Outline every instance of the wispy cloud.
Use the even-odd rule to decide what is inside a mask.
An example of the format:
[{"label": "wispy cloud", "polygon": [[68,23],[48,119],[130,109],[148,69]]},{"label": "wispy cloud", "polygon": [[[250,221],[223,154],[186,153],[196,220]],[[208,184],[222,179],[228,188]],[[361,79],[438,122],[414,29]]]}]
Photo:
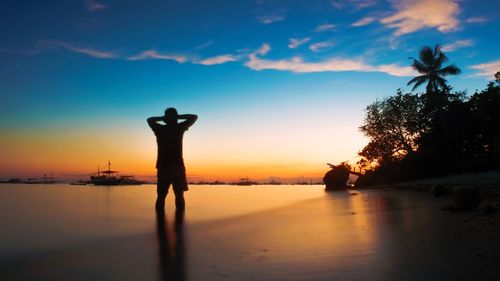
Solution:
[{"label": "wispy cloud", "polygon": [[500,71],[500,60],[490,62],[471,66],[468,68],[474,69],[478,71],[475,75],[478,76],[483,76],[488,78],[486,79],[493,79],[494,76],[496,72]]},{"label": "wispy cloud", "polygon": [[336,9],[340,9],[344,8],[348,6],[353,6],[357,9],[361,9],[366,8],[372,6],[376,4],[376,0],[331,0],[330,2],[332,6],[336,8]]},{"label": "wispy cloud", "polygon": [[488,18],[486,17],[473,17],[466,19],[465,22],[468,23],[484,23],[488,21]]},{"label": "wispy cloud", "polygon": [[196,50],[200,50],[205,49],[213,45],[214,43],[214,41],[212,40],[210,40],[202,44],[195,47],[194,49]]},{"label": "wispy cloud", "polygon": [[310,38],[308,37],[304,37],[306,38],[290,38],[289,41],[288,47],[292,49],[298,48],[300,46],[310,41]]},{"label": "wispy cloud", "polygon": [[87,47],[78,46],[73,44],[61,41],[43,41],[39,43],[40,48],[44,49],[47,48],[54,46],[59,46],[67,50],[74,52],[83,54],[91,57],[105,59],[117,58],[118,56],[116,53],[108,51],[104,51],[91,48]]},{"label": "wispy cloud", "polygon": [[115,58],[116,56],[114,53],[106,51],[102,51],[89,48],[83,48],[74,46],[67,44],[63,45],[61,45],[67,49],[75,52],[84,54],[92,57],[99,58]]},{"label": "wispy cloud", "polygon": [[396,37],[393,36],[388,39],[389,47],[390,49],[395,50],[398,48],[401,42],[400,41],[400,40]]},{"label": "wispy cloud", "polygon": [[107,8],[107,6],[99,2],[92,0],[85,0],[84,3],[87,10],[92,11],[97,11],[102,10]]},{"label": "wispy cloud", "polygon": [[168,60],[175,61],[179,63],[188,63],[206,65],[216,65],[239,60],[241,56],[237,56],[229,54],[220,55],[203,59],[199,59],[194,56],[179,55],[173,54],[164,54],[152,49],[153,50],[147,50],[133,56],[126,58],[131,61],[146,60]]},{"label": "wispy cloud", "polygon": [[257,16],[257,20],[264,24],[271,24],[277,22],[282,21],[286,18],[285,17],[283,14],[270,14],[268,15],[263,15]]},{"label": "wispy cloud", "polygon": [[400,2],[398,1],[393,2],[397,11],[393,14],[382,19],[381,22],[387,26],[397,30],[393,33],[397,36],[417,31],[424,28],[436,28],[441,32],[449,32],[457,29],[459,25],[459,22],[457,18],[459,11],[459,6],[455,0],[442,0],[438,1],[432,0],[405,0]]},{"label": "wispy cloud", "polygon": [[[10,49],[4,49],[0,48],[0,53],[18,54],[25,55],[33,55],[49,51],[55,49],[64,49],[72,52],[79,53],[95,58],[106,59],[120,59],[132,61],[151,60],[167,60],[174,61],[178,63],[188,63],[206,65],[216,65],[239,60],[248,54],[248,51],[241,51],[242,53],[236,55],[226,54],[205,58],[199,58],[195,55],[185,55],[161,53],[154,49],[146,50],[134,55],[128,55],[124,54],[120,55],[114,52],[108,51],[104,51],[86,47],[79,46],[71,43],[55,40],[43,40],[38,42],[34,48],[14,50]],[[255,52],[259,54],[264,55],[270,50],[269,46],[264,46]]]},{"label": "wispy cloud", "polygon": [[404,76],[402,77],[415,76],[417,73],[410,67],[402,66],[395,64],[382,64],[384,65],[373,66],[373,71],[382,72],[386,73],[393,76]]},{"label": "wispy cloud", "polygon": [[264,43],[260,48],[250,54],[250,56],[253,56],[262,55],[262,56],[267,54],[271,49],[270,45],[266,43]]},{"label": "wispy cloud", "polygon": [[367,25],[375,21],[376,19],[373,17],[365,17],[361,19],[351,24],[351,25],[356,27],[363,26]]},{"label": "wispy cloud", "polygon": [[332,46],[334,46],[334,42],[330,41],[323,41],[325,42],[320,42],[312,44],[309,47],[310,50],[314,52],[318,52],[323,50]]},{"label": "wispy cloud", "polygon": [[344,7],[344,4],[339,0],[331,0],[330,2],[332,6],[338,9],[340,9]]},{"label": "wispy cloud", "polygon": [[376,4],[376,0],[351,0],[350,2],[358,8],[366,8],[372,6]]},{"label": "wispy cloud", "polygon": [[296,56],[289,59],[271,60],[260,58],[272,50],[268,44],[263,44],[262,47],[248,56],[248,60],[244,65],[256,71],[265,70],[274,70],[289,71],[299,73],[330,72],[349,71],[374,72],[383,72],[395,76],[410,76],[415,74],[410,67],[402,67],[395,64],[388,64],[375,66],[367,64],[361,59],[331,58],[326,60],[314,62],[305,62],[301,57]]},{"label": "wispy cloud", "polygon": [[147,50],[140,53],[136,55],[132,56],[131,56],[127,59],[132,61],[139,60],[146,60],[150,59],[167,60],[171,60],[175,61],[179,63],[184,63],[189,60],[188,59],[187,57],[182,55],[162,54],[156,51],[156,50],[150,49],[152,50]]},{"label": "wispy cloud", "polygon": [[472,46],[474,45],[474,41],[470,39],[466,39],[462,40],[458,40],[452,43],[446,44],[442,46],[442,50],[444,51],[451,52],[461,48],[466,47]]},{"label": "wispy cloud", "polygon": [[33,55],[43,53],[53,49],[64,49],[69,51],[86,55],[95,58],[106,59],[119,58],[118,54],[114,52],[95,49],[93,48],[80,46],[75,44],[62,41],[54,40],[42,40],[36,43],[35,48],[27,49],[21,49],[17,50],[7,49],[0,49],[0,52],[5,53],[19,54],[26,55]]},{"label": "wispy cloud", "polygon": [[221,55],[209,58],[204,59],[197,62],[198,64],[207,65],[212,65],[223,64],[229,62],[236,61],[239,59],[238,58],[234,56],[229,54],[224,54],[226,55]]},{"label": "wispy cloud", "polygon": [[336,25],[334,24],[326,23],[321,25],[320,25],[314,30],[317,32],[322,32],[332,30],[336,28]]}]

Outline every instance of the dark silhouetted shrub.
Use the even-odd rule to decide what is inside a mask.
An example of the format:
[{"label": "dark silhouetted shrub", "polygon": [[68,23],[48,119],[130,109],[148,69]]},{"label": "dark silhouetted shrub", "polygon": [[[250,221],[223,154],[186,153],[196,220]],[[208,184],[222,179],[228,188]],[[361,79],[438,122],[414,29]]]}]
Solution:
[{"label": "dark silhouetted shrub", "polygon": [[447,193],[447,191],[444,185],[442,184],[436,184],[431,187],[431,192],[434,197],[441,197],[446,195]]},{"label": "dark silhouetted shrub", "polygon": [[454,189],[454,194],[453,209],[456,211],[463,211],[474,210],[479,206],[480,202],[479,190],[477,188],[469,187],[458,187]]}]

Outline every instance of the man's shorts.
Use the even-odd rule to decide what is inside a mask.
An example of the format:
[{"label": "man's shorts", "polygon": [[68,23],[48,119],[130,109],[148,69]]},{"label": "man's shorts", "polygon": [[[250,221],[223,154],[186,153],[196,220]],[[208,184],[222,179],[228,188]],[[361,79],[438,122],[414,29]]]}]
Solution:
[{"label": "man's shorts", "polygon": [[171,184],[173,185],[174,192],[183,191],[187,191],[188,187],[186,175],[184,166],[167,166],[169,167],[162,168],[157,170],[157,184],[158,192],[167,193]]}]

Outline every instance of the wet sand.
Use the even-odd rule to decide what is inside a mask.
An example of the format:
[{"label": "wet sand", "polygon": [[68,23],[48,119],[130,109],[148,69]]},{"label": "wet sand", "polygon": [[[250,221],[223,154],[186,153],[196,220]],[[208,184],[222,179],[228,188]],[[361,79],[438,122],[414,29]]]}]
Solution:
[{"label": "wet sand", "polygon": [[[319,187],[306,191],[315,194],[308,199],[298,200],[273,208],[271,204],[253,211],[239,213],[233,216],[203,217],[203,207],[189,205],[184,215],[169,208],[165,215],[144,209],[142,204],[130,206],[132,213],[143,210],[141,216],[132,218],[130,223],[123,215],[109,216],[110,209],[92,213],[91,220],[99,220],[107,214],[108,229],[116,230],[98,233],[86,232],[73,241],[62,242],[44,240],[44,246],[30,246],[21,251],[14,247],[7,247],[6,238],[14,245],[21,245],[28,236],[24,233],[17,237],[1,234],[3,249],[0,253],[0,274],[2,280],[500,280],[500,228],[497,214],[483,215],[479,212],[451,213],[440,209],[449,199],[435,199],[424,193],[384,190],[357,191],[324,193]],[[63,241],[66,236],[75,236],[74,228],[78,228],[77,221],[56,229],[62,231],[69,228],[68,233],[54,233],[53,237]],[[232,206],[231,202],[222,200],[210,209],[214,212],[218,204]],[[217,190],[212,188],[209,193],[216,198]],[[259,192],[266,194],[266,188],[261,186]],[[43,235],[51,238],[51,230]],[[83,221],[85,231],[90,226]],[[37,232],[28,234],[36,238]],[[14,228],[24,229],[12,223]],[[128,225],[134,222],[138,227]],[[129,228],[129,232],[120,232]]]}]

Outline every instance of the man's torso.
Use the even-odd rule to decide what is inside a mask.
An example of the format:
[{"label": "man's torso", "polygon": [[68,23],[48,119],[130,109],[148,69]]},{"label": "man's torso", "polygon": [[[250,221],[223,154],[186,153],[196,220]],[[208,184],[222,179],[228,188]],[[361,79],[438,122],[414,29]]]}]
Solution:
[{"label": "man's torso", "polygon": [[158,148],[158,155],[157,159],[156,168],[159,169],[165,168],[169,166],[183,166],[182,146],[183,138],[184,133],[187,128],[181,123],[171,125],[159,125],[153,130],[156,136]]}]

